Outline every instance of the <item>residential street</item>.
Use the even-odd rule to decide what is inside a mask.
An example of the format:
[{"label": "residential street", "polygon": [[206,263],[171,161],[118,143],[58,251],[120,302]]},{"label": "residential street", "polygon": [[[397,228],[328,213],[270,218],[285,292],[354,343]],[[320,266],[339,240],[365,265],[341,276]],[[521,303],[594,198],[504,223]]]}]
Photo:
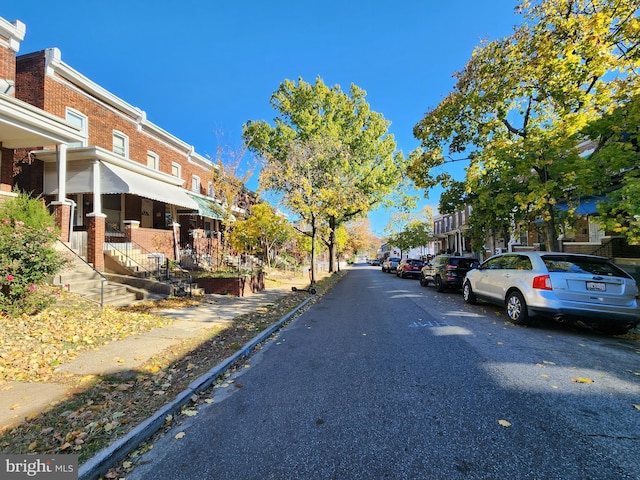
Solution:
[{"label": "residential street", "polygon": [[233,479],[549,479],[640,479],[640,343],[544,322],[526,328],[506,324],[503,310],[484,304],[467,306],[458,292],[437,293],[432,287],[422,288],[417,280],[401,279],[367,265],[356,265],[335,287],[254,356],[230,386],[216,389],[212,403],[166,434],[139,462],[126,480]]}]

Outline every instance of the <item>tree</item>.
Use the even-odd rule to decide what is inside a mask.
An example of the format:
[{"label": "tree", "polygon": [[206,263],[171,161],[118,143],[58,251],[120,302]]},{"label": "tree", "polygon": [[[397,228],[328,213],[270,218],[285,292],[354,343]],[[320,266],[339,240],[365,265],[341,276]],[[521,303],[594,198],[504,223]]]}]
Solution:
[{"label": "tree", "polygon": [[613,188],[608,194],[608,199],[598,204],[601,223],[606,229],[618,235],[625,236],[630,244],[640,244],[640,95],[636,95],[633,99],[610,114],[590,124],[584,132],[597,143],[592,159],[596,167],[601,168],[594,168],[593,182],[602,184],[602,179],[613,180]]},{"label": "tree", "polygon": [[[342,92],[339,86],[327,87],[318,77],[313,86],[300,79],[296,82],[285,80],[271,98],[272,106],[279,114],[273,127],[264,121],[248,122],[244,125],[243,136],[250,149],[263,157],[267,167],[279,163],[292,165],[287,158],[290,153],[311,148],[317,154],[321,151],[322,161],[313,161],[317,177],[313,188],[323,190],[313,193],[318,202],[314,215],[315,229],[325,222],[330,226],[326,242],[329,248],[330,272],[334,269],[336,229],[346,221],[363,215],[383,202],[401,202],[397,197],[393,198],[389,195],[404,190],[400,187],[404,180],[405,160],[401,152],[395,152],[396,145],[392,135],[386,135],[389,124],[381,114],[372,111],[365,99],[366,92],[355,85],[351,86],[348,94]],[[287,194],[286,179],[278,180],[271,177],[271,181],[261,184],[264,188]],[[302,162],[297,162],[302,174],[307,175],[307,166]],[[292,171],[275,167],[271,171],[282,170]]]},{"label": "tree", "polygon": [[251,215],[247,219],[239,221],[234,224],[234,228],[230,236],[229,240],[233,248],[239,252],[250,253],[259,251],[267,262],[268,271],[271,271],[271,260],[272,254],[276,248],[281,247],[291,239],[293,230],[291,226],[285,218],[277,214],[269,204],[265,203],[259,203],[252,207]]},{"label": "tree", "polygon": [[224,217],[222,220],[224,229],[226,233],[221,239],[221,257],[218,262],[220,264],[223,257],[228,254],[229,246],[229,237],[232,232],[236,218],[234,211],[240,198],[249,191],[245,188],[246,183],[253,174],[254,166],[250,165],[245,169],[245,164],[246,145],[236,148],[220,143],[216,148],[216,155],[211,177],[211,186],[213,190],[213,195],[223,206]]},{"label": "tree", "polygon": [[[452,92],[414,127],[414,135],[421,140],[421,149],[413,154],[410,176],[426,189],[442,182],[447,186],[451,179],[447,174],[433,174],[432,170],[446,163],[445,150],[450,155],[467,154],[471,165],[467,168],[466,192],[478,194],[474,198],[490,194],[497,183],[501,185],[503,198],[509,205],[496,202],[496,217],[504,217],[506,211],[517,220],[542,219],[548,250],[558,250],[558,223],[561,213],[555,206],[558,201],[592,194],[594,185],[583,172],[590,171],[591,159],[581,155],[577,148],[583,130],[589,121],[611,112],[625,102],[637,84],[640,54],[638,47],[639,37],[638,0],[545,0],[533,3],[526,0],[519,5],[525,20],[510,37],[484,44],[475,49],[464,70],[456,75],[457,82]],[[490,208],[485,215],[491,217]]]},{"label": "tree", "polygon": [[393,214],[388,225],[385,228],[386,238],[387,242],[403,251],[409,250],[413,248],[425,246],[432,240],[432,231],[431,227],[433,214],[431,208],[427,206],[423,208],[419,214],[414,214],[403,212],[397,212]]},{"label": "tree", "polygon": [[368,218],[362,218],[345,223],[345,228],[347,233],[346,250],[350,253],[354,255],[364,252],[369,256],[373,256],[382,242],[371,232],[371,224]]}]

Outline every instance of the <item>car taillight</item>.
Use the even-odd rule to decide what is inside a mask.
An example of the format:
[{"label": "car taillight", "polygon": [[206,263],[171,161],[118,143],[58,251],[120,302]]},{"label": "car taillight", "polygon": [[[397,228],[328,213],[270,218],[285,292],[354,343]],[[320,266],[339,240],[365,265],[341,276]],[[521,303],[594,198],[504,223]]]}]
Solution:
[{"label": "car taillight", "polygon": [[445,268],[448,269],[457,269],[457,265],[449,264],[447,264]]},{"label": "car taillight", "polygon": [[533,288],[537,289],[548,290],[552,290],[552,286],[551,279],[549,275],[541,275],[543,276],[538,276],[534,277],[533,282]]}]

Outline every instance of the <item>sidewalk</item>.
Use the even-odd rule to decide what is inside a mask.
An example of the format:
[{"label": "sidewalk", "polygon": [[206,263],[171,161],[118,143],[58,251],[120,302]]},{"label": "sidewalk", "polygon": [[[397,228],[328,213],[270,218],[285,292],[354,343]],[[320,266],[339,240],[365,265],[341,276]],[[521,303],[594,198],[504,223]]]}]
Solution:
[{"label": "sidewalk", "polygon": [[[304,288],[309,284],[300,279],[281,282],[278,286],[242,297],[210,294],[206,296],[206,301],[195,307],[155,311],[155,314],[176,318],[172,324],[110,343],[98,349],[82,353],[72,361],[59,367],[59,371],[82,376],[112,374],[135,369],[173,345],[190,338],[198,337],[205,331],[230,322],[237,316],[270,304],[291,292],[291,287]],[[68,385],[42,382],[9,382],[0,386],[0,429],[21,423],[24,419],[38,414],[72,395],[73,391]]]}]

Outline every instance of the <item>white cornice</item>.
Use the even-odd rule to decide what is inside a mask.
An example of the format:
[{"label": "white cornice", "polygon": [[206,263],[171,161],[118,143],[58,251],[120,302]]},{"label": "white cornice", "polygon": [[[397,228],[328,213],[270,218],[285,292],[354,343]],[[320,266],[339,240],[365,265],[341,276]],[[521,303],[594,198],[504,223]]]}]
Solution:
[{"label": "white cornice", "polygon": [[18,52],[22,41],[24,38],[26,31],[26,25],[20,21],[17,20],[12,23],[0,17],[0,36],[8,39],[8,47],[14,52]]}]

